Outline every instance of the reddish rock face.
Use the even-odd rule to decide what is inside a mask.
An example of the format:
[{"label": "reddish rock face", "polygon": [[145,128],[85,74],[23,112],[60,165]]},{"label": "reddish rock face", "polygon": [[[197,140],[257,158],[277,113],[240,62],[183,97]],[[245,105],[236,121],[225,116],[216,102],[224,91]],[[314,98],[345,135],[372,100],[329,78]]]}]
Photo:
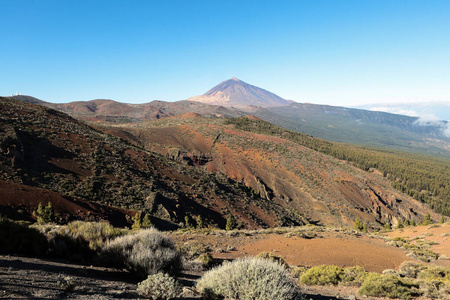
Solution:
[{"label": "reddish rock face", "polygon": [[[352,226],[358,217],[376,228],[387,222],[395,224],[400,220],[409,219],[420,220],[423,216],[429,210],[420,203],[392,188],[387,180],[377,171],[368,172],[355,168],[350,164],[319,153],[284,139],[238,130],[232,125],[226,125],[225,121],[198,117],[194,120],[179,116],[166,121],[150,122],[121,127],[121,129],[138,135],[146,148],[210,171],[224,174],[231,178],[248,186],[253,192],[271,202],[297,212],[303,217],[305,221],[334,226]],[[276,224],[275,220],[267,223]]]}]

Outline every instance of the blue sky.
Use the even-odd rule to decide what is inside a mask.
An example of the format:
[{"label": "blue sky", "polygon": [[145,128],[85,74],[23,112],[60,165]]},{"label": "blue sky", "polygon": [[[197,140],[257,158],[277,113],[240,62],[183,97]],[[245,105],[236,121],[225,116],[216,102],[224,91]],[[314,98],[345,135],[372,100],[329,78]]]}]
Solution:
[{"label": "blue sky", "polygon": [[249,83],[266,89],[284,98],[297,101],[335,105],[392,102],[450,101],[450,1],[369,0],[347,1],[326,0],[297,1],[165,1],[29,0],[0,0],[1,23],[0,30],[0,95],[10,95],[17,92],[52,102],[61,102],[107,98],[123,102],[138,103],[160,100],[172,101],[185,99],[203,93],[220,82],[234,76]]}]

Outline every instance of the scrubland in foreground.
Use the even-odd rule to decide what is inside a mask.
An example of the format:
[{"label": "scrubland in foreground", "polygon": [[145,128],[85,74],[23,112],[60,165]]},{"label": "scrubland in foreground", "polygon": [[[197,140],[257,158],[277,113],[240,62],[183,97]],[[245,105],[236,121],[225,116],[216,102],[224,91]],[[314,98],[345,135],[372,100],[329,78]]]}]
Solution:
[{"label": "scrubland in foreground", "polygon": [[[54,225],[29,226],[2,219],[0,223],[1,252],[10,256],[0,256],[1,297],[8,298],[98,298],[102,299],[147,297],[152,299],[218,297],[250,299],[344,299],[388,297],[406,299],[448,299],[450,295],[449,240],[450,224],[436,224],[425,226],[409,227],[389,232],[363,233],[352,230],[310,226],[253,230],[181,230],[164,234],[154,229],[137,230],[117,229],[105,223],[78,222],[60,226]],[[14,237],[16,243],[13,248],[6,248]],[[36,253],[23,251],[23,249],[39,249]],[[22,257],[22,253],[32,257],[40,256],[41,259]]]}]

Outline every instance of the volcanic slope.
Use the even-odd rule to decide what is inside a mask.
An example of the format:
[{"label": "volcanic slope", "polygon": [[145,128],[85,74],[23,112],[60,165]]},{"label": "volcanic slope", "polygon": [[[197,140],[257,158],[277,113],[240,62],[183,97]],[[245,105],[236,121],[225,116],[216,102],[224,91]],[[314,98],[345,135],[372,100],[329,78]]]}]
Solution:
[{"label": "volcanic slope", "polygon": [[[305,218],[312,223],[337,226],[352,226],[357,218],[366,221],[373,227],[379,227],[385,223],[395,224],[406,219],[421,220],[427,211],[436,219],[440,217],[409,196],[400,193],[391,187],[388,181],[376,172],[366,172],[348,163],[317,152],[292,141],[283,138],[240,130],[230,120],[205,118],[194,114],[190,114],[159,120],[111,127],[108,129],[118,135],[131,135],[149,150],[155,151],[189,165],[196,165],[202,169],[223,174],[251,188],[255,193],[268,200],[286,208]],[[249,116],[240,120],[251,121],[272,125]]]},{"label": "volcanic slope", "polygon": [[289,105],[290,102],[266,90],[252,85],[233,77],[230,79],[220,83],[202,95],[189,98],[188,100],[201,102],[214,105],[219,105],[229,107],[246,107],[250,106],[269,107]]},{"label": "volcanic slope", "polygon": [[201,216],[206,224],[224,227],[228,216],[233,215],[243,227],[252,228],[276,224],[293,225],[306,223],[302,218],[277,204],[251,193],[249,188],[222,175],[182,164],[161,155],[133,145],[119,138],[100,131],[63,113],[42,106],[0,97],[0,181],[21,186],[29,191],[26,197],[9,197],[7,189],[0,189],[0,198],[9,199],[6,203],[0,202],[0,212],[7,214],[13,209],[21,206],[31,208],[23,203],[36,188],[35,204],[41,200],[46,204],[48,194],[42,190],[55,192],[65,197],[135,210],[140,210],[150,213],[154,224],[175,228],[187,218]]}]

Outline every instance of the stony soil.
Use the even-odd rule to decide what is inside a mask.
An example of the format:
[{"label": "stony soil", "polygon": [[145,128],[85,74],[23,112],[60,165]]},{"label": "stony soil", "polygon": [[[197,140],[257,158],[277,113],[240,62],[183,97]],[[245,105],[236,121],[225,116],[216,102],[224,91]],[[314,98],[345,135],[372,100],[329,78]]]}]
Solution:
[{"label": "stony soil", "polygon": [[[272,252],[282,257],[291,265],[314,266],[324,264],[332,264],[345,267],[359,265],[370,271],[380,272],[385,269],[396,269],[404,260],[411,260],[401,249],[385,245],[383,240],[349,232],[341,232],[325,231],[310,239],[301,238],[297,236],[287,237],[285,233],[271,233],[267,234],[244,232],[233,234],[225,233],[217,234],[172,233],[168,235],[180,245],[192,244],[203,245],[212,253],[216,261],[254,255],[264,251]],[[16,256],[0,256],[0,298],[9,299],[64,299],[68,298],[85,299],[139,299],[136,289],[138,281],[130,277],[126,272],[105,268],[72,264],[67,261],[29,258]],[[448,238],[450,224],[440,226],[425,226],[410,228],[389,233],[391,237],[400,236],[414,237],[426,235],[430,239],[438,240],[439,244],[434,246],[433,250],[440,254],[450,253],[450,245]],[[301,286],[306,299],[377,299],[379,298],[363,297],[357,295],[358,288],[343,286],[308,286]],[[194,290],[195,283],[204,271],[191,268],[180,275],[178,279],[184,285],[183,299],[199,299]],[[73,288],[63,283],[64,279],[69,279],[73,284]],[[449,260],[439,260],[433,263],[442,264]]]}]

